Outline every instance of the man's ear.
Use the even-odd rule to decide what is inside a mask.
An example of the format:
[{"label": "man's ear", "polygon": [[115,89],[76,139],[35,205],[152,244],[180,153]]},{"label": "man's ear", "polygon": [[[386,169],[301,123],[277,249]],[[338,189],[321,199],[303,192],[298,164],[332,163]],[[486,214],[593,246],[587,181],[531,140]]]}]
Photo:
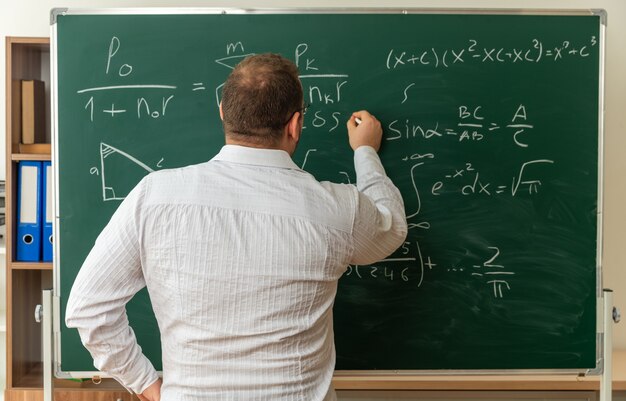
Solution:
[{"label": "man's ear", "polygon": [[220,100],[219,107],[219,111],[220,117],[222,121],[224,120],[224,116],[222,107],[222,103]]},{"label": "man's ear", "polygon": [[302,114],[299,112],[295,112],[286,127],[288,137],[293,140],[297,143],[299,140],[301,132],[301,120]]}]

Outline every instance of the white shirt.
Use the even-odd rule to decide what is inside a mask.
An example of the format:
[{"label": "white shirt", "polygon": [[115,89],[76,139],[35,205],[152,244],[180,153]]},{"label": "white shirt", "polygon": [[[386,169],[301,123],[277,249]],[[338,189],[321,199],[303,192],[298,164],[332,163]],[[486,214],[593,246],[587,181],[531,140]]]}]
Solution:
[{"label": "white shirt", "polygon": [[157,373],[138,345],[125,313],[125,305],[137,291],[147,286],[161,333],[163,366],[162,401],[251,400],[335,400],[331,384],[335,363],[332,309],[338,281],[349,264],[370,264],[387,256],[404,242],[407,226],[401,194],[386,175],[375,150],[367,146],[358,147],[354,155],[358,186],[315,181],[313,176],[297,167],[285,151],[227,145],[209,162],[178,169],[158,171],[145,177],[121,204],[91,250],[74,282],[66,312],[66,326],[78,328],[83,343],[93,356],[95,366],[138,394],[158,379]]}]

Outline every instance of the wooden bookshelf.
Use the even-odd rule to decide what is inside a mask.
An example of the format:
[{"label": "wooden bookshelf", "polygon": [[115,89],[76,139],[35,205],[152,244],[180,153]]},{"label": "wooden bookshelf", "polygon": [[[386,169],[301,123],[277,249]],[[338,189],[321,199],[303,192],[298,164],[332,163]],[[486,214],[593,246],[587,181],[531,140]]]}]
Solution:
[{"label": "wooden bookshelf", "polygon": [[41,67],[49,56],[49,38],[24,38],[6,37],[6,200],[6,293],[7,365],[6,400],[17,399],[15,390],[29,388],[23,384],[32,382],[36,375],[32,373],[41,362],[41,328],[34,320],[34,307],[41,302],[41,290],[52,283],[52,265],[48,263],[20,263],[14,261],[14,234],[16,219],[15,207],[17,198],[17,164],[19,160],[39,160],[50,159],[50,155],[22,155],[18,153],[21,134],[21,91],[20,79],[37,79],[50,83],[49,73]]},{"label": "wooden bookshelf", "polygon": [[[36,305],[42,303],[42,289],[52,288],[53,278],[53,264],[44,262],[15,262],[14,232],[16,223],[15,208],[17,197],[17,170],[19,161],[51,161],[51,154],[19,153],[19,147],[21,132],[20,94],[16,92],[22,88],[16,83],[24,79],[37,79],[45,82],[48,89],[51,81],[49,69],[50,51],[50,42],[48,38],[6,37],[6,44],[6,244],[6,329],[7,359],[5,401],[43,401],[42,339],[40,325],[34,321],[34,312]],[[79,382],[55,379],[55,400],[81,401],[116,400],[120,399],[125,401],[138,400],[113,380],[105,378],[99,386],[89,381]],[[47,118],[50,119],[50,110],[47,110]]]}]

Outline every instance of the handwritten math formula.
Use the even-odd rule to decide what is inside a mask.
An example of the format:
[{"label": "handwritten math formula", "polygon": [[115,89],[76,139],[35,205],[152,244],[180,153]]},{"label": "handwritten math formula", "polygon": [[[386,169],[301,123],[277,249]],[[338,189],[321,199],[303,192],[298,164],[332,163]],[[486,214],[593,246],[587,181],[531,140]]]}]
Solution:
[{"label": "handwritten math formula", "polygon": [[423,48],[389,49],[385,63],[385,67],[390,70],[411,67],[449,68],[459,65],[469,63],[488,63],[503,64],[551,62],[557,62],[566,58],[585,58],[590,56],[590,48],[598,46],[598,38],[592,35],[586,43],[575,43],[565,40],[555,43],[545,43],[541,39],[533,38],[527,46],[513,47],[508,48],[486,45],[474,39],[469,39],[466,43],[455,48],[439,49],[433,47]]},{"label": "handwritten math formula", "polygon": [[[532,132],[534,125],[529,119],[526,106],[520,103],[511,113],[509,121],[502,122],[495,120],[486,120],[483,114],[483,106],[470,106],[462,105],[458,107],[457,120],[455,125],[453,118],[451,126],[437,122],[433,125],[427,125],[407,119],[395,119],[387,124],[388,134],[385,139],[389,141],[431,139],[435,139],[444,137],[455,142],[470,142],[487,140],[491,137],[504,133],[509,136],[516,146],[527,147],[524,136]],[[404,90],[404,103],[408,97],[407,92],[413,84],[411,84]]]},{"label": "handwritten math formula", "polygon": [[[446,249],[431,249],[426,239],[439,222],[429,220],[426,208],[434,200],[454,197],[471,200],[531,198],[539,195],[550,183],[546,180],[559,160],[549,153],[542,158],[527,152],[535,147],[535,140],[547,132],[536,116],[542,112],[524,97],[509,96],[506,106],[483,103],[470,98],[447,103],[434,119],[411,112],[411,102],[420,97],[418,79],[389,90],[383,100],[389,108],[382,123],[384,147],[394,152],[394,172],[400,171],[400,188],[405,202],[409,231],[407,242],[391,256],[370,266],[349,265],[343,279],[378,281],[421,288],[436,276],[459,277],[482,288],[493,299],[502,299],[515,290],[516,270],[505,266],[508,249],[499,246],[497,238],[486,238],[479,255],[455,262],[439,257]],[[127,121],[138,125],[175,119],[185,100],[204,102],[215,108],[219,107],[225,78],[244,57],[270,50],[250,47],[243,39],[222,43],[222,54],[210,57],[213,67],[220,71],[219,80],[200,69],[185,82],[169,80],[167,68],[159,81],[145,81],[142,77],[142,64],[122,57],[120,51],[126,44],[123,37],[113,35],[101,50],[104,62],[99,66],[102,81],[116,83],[85,86],[74,90],[82,105],[81,116],[88,125],[97,126],[115,121]],[[446,71],[476,63],[500,65],[552,63],[587,59],[597,48],[597,38],[593,36],[584,42],[530,40],[525,46],[497,47],[472,39],[451,48],[423,47],[393,47],[388,50],[381,79],[397,70],[413,68],[442,68]],[[362,85],[349,69],[341,70],[319,47],[305,41],[293,43],[286,55],[298,65],[304,100],[311,107],[304,117],[303,134],[323,138],[340,137],[351,109],[357,110],[359,102],[352,94],[355,86]],[[121,144],[107,138],[99,141],[94,153],[94,163],[88,167],[88,174],[100,182],[103,202],[123,200],[128,192],[116,183],[116,174],[106,174],[112,164],[125,163],[145,174],[172,166],[172,161],[162,154],[155,155],[151,160],[143,160]],[[516,158],[506,171],[494,171],[492,165],[464,150],[476,146],[487,146],[504,139],[507,148],[516,150]],[[320,145],[300,147],[302,170],[314,165],[332,166],[332,160],[320,160],[325,153]],[[344,168],[336,170],[337,182],[354,183],[354,172]],[[440,162],[443,150],[456,149],[459,155],[455,164]]]},{"label": "handwritten math formula", "polygon": [[344,276],[362,280],[380,280],[404,282],[421,287],[430,271],[441,270],[449,274],[464,274],[467,280],[478,280],[481,285],[485,285],[492,292],[494,298],[503,298],[507,291],[512,290],[508,280],[516,273],[504,267],[499,260],[500,249],[492,245],[485,248],[485,258],[481,260],[476,260],[468,265],[462,265],[458,264],[446,266],[440,265],[431,255],[423,254],[418,242],[406,241],[395,254],[370,266],[349,265]]}]

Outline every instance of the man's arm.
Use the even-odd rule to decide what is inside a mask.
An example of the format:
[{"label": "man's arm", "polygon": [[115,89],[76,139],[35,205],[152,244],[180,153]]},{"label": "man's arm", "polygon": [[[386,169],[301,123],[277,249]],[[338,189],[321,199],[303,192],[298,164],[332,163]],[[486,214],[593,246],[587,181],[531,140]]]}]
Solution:
[{"label": "man's arm", "polygon": [[[354,112],[347,124],[350,144],[354,151],[354,159],[357,178],[358,200],[357,211],[353,228],[354,244],[354,251],[351,264],[371,264],[386,257],[403,244],[407,234],[407,224],[403,201],[399,191],[387,176],[377,153],[382,139],[382,131],[380,123],[375,117],[365,111]],[[362,120],[358,125],[356,118]]]},{"label": "man's arm", "polygon": [[93,358],[95,367],[114,378],[127,388],[138,394],[159,380],[157,373],[148,359],[144,356],[128,321],[125,305],[145,284],[140,260],[139,211],[143,196],[144,180],[124,200],[100,235],[81,268],[73,285],[68,302],[65,319],[68,327],[78,329],[82,342]]}]

